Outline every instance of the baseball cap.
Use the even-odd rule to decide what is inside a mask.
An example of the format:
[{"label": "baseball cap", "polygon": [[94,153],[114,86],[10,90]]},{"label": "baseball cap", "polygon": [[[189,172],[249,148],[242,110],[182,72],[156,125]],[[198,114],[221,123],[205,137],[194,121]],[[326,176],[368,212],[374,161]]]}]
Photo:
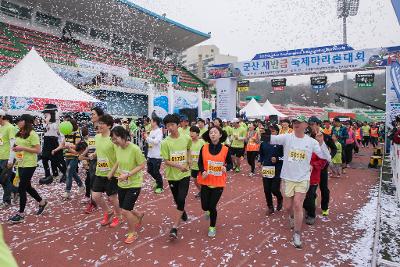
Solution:
[{"label": "baseball cap", "polygon": [[228,121],[225,119],[223,119],[222,122],[225,123]]},{"label": "baseball cap", "polygon": [[231,121],[234,123],[239,123],[240,120],[237,118],[235,118]]},{"label": "baseball cap", "polygon": [[319,119],[315,116],[311,116],[308,121],[308,123],[312,123],[321,124],[321,120]]},{"label": "baseball cap", "polygon": [[296,116],[293,120],[293,121],[302,122],[307,122],[307,118],[303,115],[300,115]]}]

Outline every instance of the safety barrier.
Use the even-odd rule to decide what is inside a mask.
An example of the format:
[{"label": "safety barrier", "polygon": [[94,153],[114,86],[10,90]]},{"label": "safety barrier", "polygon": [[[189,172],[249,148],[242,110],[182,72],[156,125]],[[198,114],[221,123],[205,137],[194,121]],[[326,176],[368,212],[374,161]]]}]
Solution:
[{"label": "safety barrier", "polygon": [[390,159],[391,157],[391,164],[393,176],[393,182],[396,187],[396,190],[397,198],[400,204],[400,145],[394,144],[393,146],[392,144]]}]

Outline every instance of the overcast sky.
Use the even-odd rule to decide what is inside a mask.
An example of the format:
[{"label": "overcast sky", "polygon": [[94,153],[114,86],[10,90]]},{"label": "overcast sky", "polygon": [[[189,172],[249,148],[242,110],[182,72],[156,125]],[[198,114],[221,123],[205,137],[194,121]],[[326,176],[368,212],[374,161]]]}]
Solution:
[{"label": "overcast sky", "polygon": [[[218,46],[222,53],[238,56],[241,61],[251,59],[255,54],[259,53],[338,44],[342,44],[342,21],[337,19],[336,8],[336,0],[129,0],[159,14],[166,13],[169,18],[206,33],[211,32],[212,38],[202,44],[214,44]],[[400,45],[400,28],[390,0],[360,0],[360,7],[357,16],[348,19],[348,44],[357,49]]]}]

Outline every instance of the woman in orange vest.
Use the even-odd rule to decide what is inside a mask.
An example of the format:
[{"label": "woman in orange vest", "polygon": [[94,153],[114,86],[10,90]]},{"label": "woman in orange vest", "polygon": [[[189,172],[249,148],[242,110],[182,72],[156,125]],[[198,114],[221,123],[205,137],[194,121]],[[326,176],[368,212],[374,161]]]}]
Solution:
[{"label": "woman in orange vest", "polygon": [[248,175],[252,176],[255,175],[255,166],[256,158],[258,154],[260,146],[260,142],[259,141],[260,139],[258,133],[255,128],[255,124],[250,122],[249,126],[249,130],[248,130],[246,139],[247,141],[246,149],[247,155],[247,161],[251,168],[251,173]]},{"label": "woman in orange vest", "polygon": [[372,144],[374,148],[378,145],[379,132],[379,128],[377,127],[375,123],[371,126],[370,131],[370,138],[371,144]]},{"label": "woman in orange vest", "polygon": [[232,159],[228,147],[222,144],[227,139],[227,133],[217,126],[212,126],[202,136],[207,143],[201,148],[198,161],[199,173],[197,179],[198,184],[201,185],[201,202],[202,208],[206,213],[206,218],[210,218],[210,226],[208,229],[208,237],[215,237],[216,233],[216,228],[217,212],[216,207],[226,184],[227,173],[232,167]]},{"label": "woman in orange vest", "polygon": [[353,147],[356,154],[357,153],[359,152],[359,146],[361,145],[362,141],[362,132],[360,127],[358,123],[356,122],[355,122],[352,127],[354,134],[355,132],[355,137],[357,145]]}]

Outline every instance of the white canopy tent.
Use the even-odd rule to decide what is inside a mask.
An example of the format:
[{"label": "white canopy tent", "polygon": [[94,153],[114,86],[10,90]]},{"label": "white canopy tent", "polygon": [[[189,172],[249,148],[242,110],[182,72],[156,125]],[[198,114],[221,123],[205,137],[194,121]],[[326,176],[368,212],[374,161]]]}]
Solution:
[{"label": "white canopy tent", "polygon": [[[99,100],[76,88],[66,81],[53,71],[37,52],[33,48],[18,64],[2,77],[0,77],[0,97],[19,98],[29,101],[30,105],[34,104],[36,107],[41,106],[45,103],[53,103],[64,106],[64,110],[61,106],[61,110],[68,111],[75,111],[78,106],[81,107],[95,102],[99,102]],[[14,107],[8,107],[12,109]]]},{"label": "white canopy tent", "polygon": [[269,101],[270,100],[265,100],[267,101],[263,104],[262,109],[267,115],[268,116],[275,115],[279,117],[279,118],[283,118],[288,117],[288,116],[282,113],[275,108]]},{"label": "white canopy tent", "polygon": [[266,113],[263,109],[259,104],[253,97],[242,110],[241,108],[240,112],[241,114],[245,113],[247,118],[262,118],[268,115]]}]

